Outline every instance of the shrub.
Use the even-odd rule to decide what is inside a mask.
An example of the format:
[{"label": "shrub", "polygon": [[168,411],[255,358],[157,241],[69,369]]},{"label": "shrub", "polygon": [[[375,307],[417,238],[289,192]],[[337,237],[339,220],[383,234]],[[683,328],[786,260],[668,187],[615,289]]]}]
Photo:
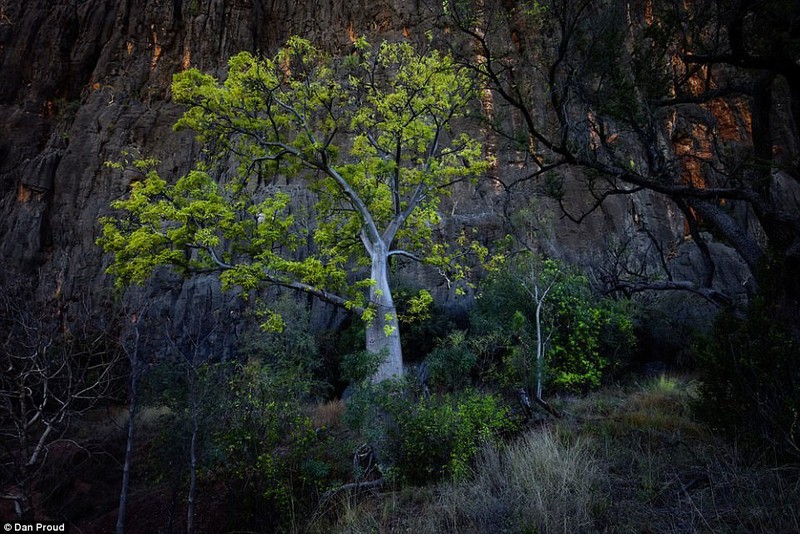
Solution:
[{"label": "shrub", "polygon": [[780,454],[800,458],[800,367],[796,364],[800,348],[787,331],[774,319],[775,315],[764,302],[756,301],[744,319],[736,318],[729,312],[721,312],[715,323],[712,336],[698,346],[698,363],[702,376],[698,409],[700,414],[715,427],[738,437],[744,442],[757,447],[768,443]]},{"label": "shrub", "polygon": [[384,474],[410,484],[422,484],[446,478],[459,479],[469,472],[470,463],[482,444],[494,441],[501,433],[513,430],[514,424],[509,417],[509,410],[497,397],[470,390],[461,393],[427,397],[412,395],[409,385],[404,392],[403,384],[386,385],[363,387],[349,402],[345,415],[350,424],[362,428],[367,438],[377,451]]},{"label": "shrub", "polygon": [[[304,301],[296,299],[292,294],[284,294],[276,299],[267,307],[263,306],[249,318],[260,323],[245,331],[238,351],[246,358],[257,359],[273,366],[277,366],[285,370],[291,367],[305,385],[311,387],[312,377],[319,377],[320,361],[317,339],[314,334],[310,309]],[[318,390],[328,386],[318,379],[312,386]]]},{"label": "shrub", "polygon": [[353,384],[359,384],[365,382],[376,373],[383,361],[387,358],[388,354],[385,350],[379,353],[373,353],[366,350],[362,350],[343,355],[340,364],[342,378]]},{"label": "shrub", "polygon": [[[399,287],[395,292],[395,300],[398,304],[398,316],[400,323],[402,348],[404,359],[410,362],[418,361],[435,349],[442,339],[446,338],[448,334],[458,327],[466,328],[466,321],[459,321],[458,315],[442,308],[434,302],[418,298],[420,294],[430,297],[430,293],[415,291],[407,287]],[[424,311],[418,311],[421,306]]]},{"label": "shrub", "polygon": [[[315,492],[321,467],[309,461],[310,451],[316,438],[310,418],[301,410],[300,400],[304,398],[307,384],[292,369],[266,365],[256,360],[250,360],[245,364],[236,366],[221,381],[219,394],[215,400],[221,408],[220,419],[211,431],[211,445],[214,450],[210,467],[217,477],[222,477],[230,489],[229,498],[242,527],[263,524],[285,525],[292,521],[294,510],[301,508]],[[314,471],[308,472],[307,466],[312,466]]]},{"label": "shrub", "polygon": [[469,385],[470,373],[477,361],[476,356],[469,345],[465,332],[457,331],[452,333],[431,352],[426,359],[428,370],[428,381],[433,386],[450,390],[461,389]]},{"label": "shrub", "polygon": [[538,372],[536,358],[537,335],[535,290],[541,296],[545,289],[549,291],[542,301],[541,324],[545,353],[544,382],[550,386],[567,391],[585,391],[599,386],[604,372],[618,368],[631,356],[635,342],[629,302],[595,297],[586,276],[553,260],[537,260],[529,256],[523,256],[508,263],[507,269],[493,273],[480,284],[477,304],[471,318],[476,346],[481,347],[484,356],[505,362],[497,369],[500,379],[533,388]]}]

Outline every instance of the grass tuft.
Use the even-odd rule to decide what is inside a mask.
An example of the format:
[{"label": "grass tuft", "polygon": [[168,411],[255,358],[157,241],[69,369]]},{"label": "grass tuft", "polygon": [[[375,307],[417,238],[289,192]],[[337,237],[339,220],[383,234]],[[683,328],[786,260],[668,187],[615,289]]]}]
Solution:
[{"label": "grass tuft", "polygon": [[334,429],[338,427],[345,409],[343,401],[339,399],[335,399],[324,403],[317,404],[313,406],[310,415],[314,428]]},{"label": "grass tuft", "polygon": [[[534,430],[506,446],[486,448],[479,457],[473,476],[468,481],[443,487],[438,500],[436,527],[427,531],[470,532],[579,532],[588,530],[592,524],[591,510],[595,503],[595,488],[600,472],[588,440],[582,437],[574,438],[555,429]],[[429,526],[432,518],[427,518]]]}]

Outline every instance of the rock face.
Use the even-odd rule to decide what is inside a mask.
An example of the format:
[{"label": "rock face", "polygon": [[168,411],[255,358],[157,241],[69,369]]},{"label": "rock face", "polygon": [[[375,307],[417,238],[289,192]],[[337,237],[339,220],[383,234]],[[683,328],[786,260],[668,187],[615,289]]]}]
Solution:
[{"label": "rock face", "polygon": [[[109,202],[125,192],[130,178],[106,171],[103,163],[133,149],[161,160],[165,176],[185,171],[194,147],[191,135],[174,135],[171,127],[182,111],[170,103],[169,86],[173,74],[190,66],[220,73],[230,55],[241,50],[273,50],[291,34],[302,34],[334,48],[349,45],[349,35],[406,28],[417,23],[419,15],[407,2],[308,2],[252,0],[227,1],[153,0],[134,2],[119,0],[22,0],[4,3],[0,10],[0,115],[2,137],[0,141],[0,260],[7,274],[4,284],[11,284],[16,274],[38,279],[36,300],[58,295],[75,302],[88,293],[97,304],[109,289],[102,253],[95,244],[98,216],[108,212]],[[209,279],[185,283],[166,277],[144,289],[145,296],[152,295],[172,310],[169,315],[179,322],[221,305],[218,286]]]},{"label": "rock face", "polygon": [[[58,295],[75,304],[89,295],[96,312],[110,287],[101,250],[95,245],[98,216],[108,212],[108,203],[126,192],[130,178],[107,170],[103,163],[133,148],[162,161],[161,172],[171,177],[185,171],[196,147],[189,133],[176,134],[170,129],[182,110],[170,102],[169,85],[173,74],[192,65],[220,75],[228,57],[239,50],[270,51],[294,33],[335,49],[346,49],[353,35],[380,33],[388,37],[422,33],[431,21],[423,3],[398,0],[345,2],[337,0],[297,2],[288,0],[13,0],[0,5],[0,186],[0,263],[6,272],[6,284],[17,274],[38,280],[35,299],[44,300]],[[537,214],[531,225],[530,242],[548,254],[586,263],[598,260],[597,252],[611,242],[623,243],[635,228],[645,225],[662,243],[682,244],[683,220],[660,198],[647,194],[615,199],[578,226],[561,217],[552,202],[534,198],[532,191],[522,192],[507,206],[489,183],[476,191],[460,191],[447,207],[451,222],[476,226],[488,242],[508,231],[501,217],[508,207],[517,214],[523,207]],[[140,291],[137,298],[152,296],[164,316],[184,326],[212,313],[223,314],[229,324],[235,324],[241,302],[221,294],[215,282],[209,278],[183,282],[165,274]],[[517,173],[514,154],[499,153],[499,172]],[[237,329],[226,328],[219,334],[218,347],[227,352]],[[450,298],[442,281],[426,278],[426,285],[440,285],[439,298]],[[631,242],[633,252],[647,249],[648,241]],[[423,272],[411,271],[410,276],[431,277]],[[580,190],[570,191],[580,201]]]}]

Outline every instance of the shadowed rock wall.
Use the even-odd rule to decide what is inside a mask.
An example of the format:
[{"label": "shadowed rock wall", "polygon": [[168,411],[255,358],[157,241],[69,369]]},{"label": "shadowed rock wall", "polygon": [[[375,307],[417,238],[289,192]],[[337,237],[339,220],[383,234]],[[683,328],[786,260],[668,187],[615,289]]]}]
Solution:
[{"label": "shadowed rock wall", "polygon": [[[18,275],[37,279],[35,299],[45,300],[58,295],[75,302],[89,293],[98,307],[110,286],[101,252],[95,244],[98,216],[108,211],[108,202],[125,193],[129,178],[106,170],[103,163],[134,147],[161,160],[165,177],[185,171],[195,148],[190,134],[173,134],[171,127],[182,111],[170,103],[169,86],[173,74],[190,66],[221,74],[228,57],[241,50],[272,51],[291,34],[300,34],[335,49],[350,45],[350,36],[370,32],[408,32],[409,26],[419,27],[419,15],[413,3],[398,1],[361,2],[269,0],[145,0],[14,0],[0,6],[0,118],[0,260],[5,272],[2,283],[10,286]],[[151,297],[158,301],[152,306],[179,324],[187,324],[215,310],[231,318],[230,306],[241,307],[232,297],[220,295],[217,282],[205,278],[185,283],[166,275],[144,288],[134,300]]]},{"label": "shadowed rock wall", "polygon": [[[334,49],[347,49],[353,35],[420,36],[432,23],[432,14],[419,2],[393,0],[345,2],[336,0],[297,2],[290,0],[13,0],[0,6],[0,260],[6,273],[4,283],[9,285],[17,274],[37,279],[35,299],[45,300],[59,295],[74,303],[90,295],[98,312],[112,283],[104,273],[105,261],[95,242],[98,216],[108,212],[108,203],[126,192],[129,178],[104,169],[104,162],[133,147],[162,161],[161,170],[166,177],[183,173],[197,148],[188,133],[174,134],[171,127],[182,111],[170,102],[169,85],[173,74],[192,65],[221,75],[227,58],[239,50],[272,51],[289,36],[296,33]],[[537,215],[528,221],[530,243],[548,254],[584,263],[598,262],[598,251],[611,242],[623,240],[644,224],[664,242],[681,243],[684,222],[662,199],[647,194],[615,199],[578,226],[562,218],[552,202],[536,197],[534,187],[521,188],[509,202],[487,182],[476,190],[457,191],[445,207],[449,227],[473,226],[485,242],[492,242],[510,229],[502,216],[528,209]],[[164,273],[130,300],[151,299],[155,316],[173,328],[207,330],[206,321],[222,324],[213,340],[217,350],[228,354],[238,334],[243,303],[221,292],[211,277],[184,282]],[[442,279],[417,267],[404,275],[433,287],[441,301],[452,303],[453,296]],[[521,156],[499,145],[493,147],[499,164],[494,172],[506,174],[522,173]],[[318,322],[333,325],[329,309],[317,307]],[[582,191],[568,179],[567,192],[580,204]],[[631,245],[643,250],[650,245],[643,241]],[[66,313],[83,313],[68,307]]]}]

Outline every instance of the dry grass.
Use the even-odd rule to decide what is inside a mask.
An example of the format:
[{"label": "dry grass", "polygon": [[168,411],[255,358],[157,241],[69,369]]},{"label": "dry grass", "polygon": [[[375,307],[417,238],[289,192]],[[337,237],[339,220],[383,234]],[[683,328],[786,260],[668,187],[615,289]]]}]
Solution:
[{"label": "dry grass", "polygon": [[361,534],[399,531],[394,527],[401,521],[402,515],[410,511],[425,508],[432,502],[431,491],[425,488],[405,488],[386,492],[382,494],[372,490],[359,492],[342,491],[323,504],[306,527],[305,532],[316,534],[328,534],[332,532],[352,534]]},{"label": "dry grass", "polygon": [[388,492],[378,499],[374,494],[360,497],[343,493],[334,505],[336,509],[327,522],[316,522],[311,531],[356,533],[379,532],[451,533],[544,532],[584,532],[591,529],[593,507],[600,470],[593,458],[592,448],[584,438],[575,438],[555,430],[546,429],[532,431],[512,443],[499,447],[487,447],[481,453],[472,477],[467,481],[442,485],[436,488],[405,488]]},{"label": "dry grass", "polygon": [[800,473],[796,467],[778,469],[747,461],[738,455],[735,446],[716,437],[693,418],[691,407],[697,384],[687,376],[663,376],[632,385],[607,388],[586,397],[553,400],[567,416],[548,427],[533,429],[504,446],[485,449],[477,460],[471,478],[459,483],[446,483],[437,487],[392,489],[382,494],[345,495],[329,509],[328,521],[315,523],[316,532],[354,532],[474,533],[645,532],[674,533],[695,532],[800,532]]},{"label": "dry grass", "polygon": [[317,404],[312,408],[310,416],[313,424],[315,428],[333,429],[338,426],[345,409],[344,401],[338,399],[323,403]]},{"label": "dry grass", "polygon": [[442,490],[439,501],[443,525],[449,532],[580,532],[588,530],[592,524],[591,510],[594,504],[595,488],[600,473],[587,440],[579,437],[574,440],[555,429],[534,430],[506,447],[485,449],[479,458],[473,478],[466,483],[446,487]]},{"label": "dry grass", "polygon": [[599,445],[597,458],[606,473],[608,505],[602,513],[595,516],[596,528],[610,532],[646,531],[654,532],[800,532],[800,490],[797,470],[779,471],[758,465],[750,465],[737,455],[735,447],[714,436],[692,416],[691,405],[696,393],[696,382],[686,377],[662,376],[628,388],[610,388],[591,396],[613,398],[601,402],[612,407],[601,417],[595,416],[578,424],[576,431],[591,438]]}]

